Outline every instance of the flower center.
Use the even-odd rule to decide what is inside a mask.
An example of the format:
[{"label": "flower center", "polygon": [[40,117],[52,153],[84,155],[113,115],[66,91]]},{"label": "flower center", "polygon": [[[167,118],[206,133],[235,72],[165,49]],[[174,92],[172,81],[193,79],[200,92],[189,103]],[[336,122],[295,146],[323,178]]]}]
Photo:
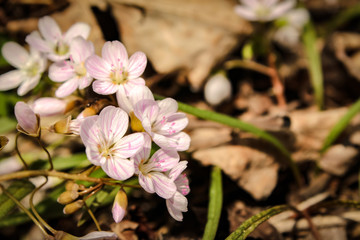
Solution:
[{"label": "flower center", "polygon": [[130,120],[131,129],[136,132],[145,132],[145,131],[140,120],[135,116],[134,112],[129,113],[130,117],[131,122]]},{"label": "flower center", "polygon": [[256,15],[261,18],[262,17],[268,16],[269,15],[271,11],[269,10],[271,9],[265,6],[260,5],[255,11]]},{"label": "flower center", "polygon": [[66,44],[60,41],[56,44],[56,45],[54,50],[57,55],[63,55],[67,54],[69,50],[69,46]]},{"label": "flower center", "polygon": [[113,83],[118,85],[123,84],[127,82],[128,74],[121,66],[119,69],[112,69],[110,75],[110,79],[111,79]]},{"label": "flower center", "polygon": [[32,77],[36,76],[39,72],[40,67],[38,63],[36,62],[34,62],[24,69],[26,73],[27,76]]},{"label": "flower center", "polygon": [[74,68],[75,72],[76,73],[78,77],[83,77],[85,76],[87,72],[83,62],[79,64],[74,64]]}]

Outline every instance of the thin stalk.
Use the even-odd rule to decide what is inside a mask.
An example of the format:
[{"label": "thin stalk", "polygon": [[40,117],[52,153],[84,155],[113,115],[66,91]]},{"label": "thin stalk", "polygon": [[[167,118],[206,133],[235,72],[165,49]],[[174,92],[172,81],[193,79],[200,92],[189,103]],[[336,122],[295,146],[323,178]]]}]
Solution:
[{"label": "thin stalk", "polygon": [[23,158],[18,148],[18,139],[21,133],[22,132],[18,132],[16,135],[15,142],[15,149],[19,157],[23,164],[25,169],[28,169],[28,165],[27,164]]},{"label": "thin stalk", "polygon": [[40,189],[48,182],[48,178],[46,176],[45,178],[45,182],[40,185],[40,186],[35,189],[34,190],[30,196],[29,203],[30,203],[30,207],[33,213],[36,217],[50,232],[55,235],[57,232],[57,230],[56,230],[49,225],[38,213],[34,206],[33,202],[33,198],[36,192]]},{"label": "thin stalk", "polygon": [[86,208],[88,212],[88,213],[94,222],[96,226],[98,231],[102,231],[100,226],[97,220],[92,211],[87,205],[85,201],[84,200],[84,205]]},{"label": "thin stalk", "polygon": [[46,238],[46,239],[50,239],[51,237],[44,228],[41,224],[33,215],[29,210],[14,197],[0,184],[0,188],[2,189],[3,193],[5,193],[19,208],[25,212],[28,216],[39,228],[42,232]]},{"label": "thin stalk", "polygon": [[47,154],[50,166],[49,170],[51,170],[49,171],[53,170],[54,166],[53,168],[53,163],[52,158],[49,152],[46,148],[42,143],[40,139],[40,135],[37,139],[37,140],[39,144],[46,153]]}]

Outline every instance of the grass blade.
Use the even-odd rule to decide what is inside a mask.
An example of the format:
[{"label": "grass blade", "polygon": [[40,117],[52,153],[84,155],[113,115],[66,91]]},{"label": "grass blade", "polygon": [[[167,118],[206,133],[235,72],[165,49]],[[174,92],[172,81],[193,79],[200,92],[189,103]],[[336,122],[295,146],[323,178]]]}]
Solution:
[{"label": "grass blade", "polygon": [[348,111],[336,124],[331,130],[324,142],[321,151],[323,153],[327,150],[348,125],[351,120],[356,114],[360,112],[360,99],[359,99],[350,107]]},{"label": "grass blade", "polygon": [[204,240],[208,240],[215,239],[216,234],[220,218],[222,207],[223,194],[222,191],[222,181],[221,170],[218,166],[214,166],[211,173],[211,181],[209,195],[209,196],[208,219],[206,224],[204,233],[203,238]]},{"label": "grass blade", "polygon": [[268,209],[261,212],[251,217],[241,224],[237,230],[230,234],[226,239],[227,240],[245,240],[248,235],[255,230],[257,226],[258,226],[262,223],[267,220],[271,217],[285,211],[290,209],[290,207],[286,205],[280,205]]},{"label": "grass blade", "polygon": [[316,31],[314,27],[310,21],[304,26],[303,37],[303,43],[305,47],[305,51],[308,59],[308,64],[312,86],[315,94],[315,99],[319,109],[323,109],[323,76],[321,60],[320,54],[316,46],[317,46],[316,42],[317,38]]}]

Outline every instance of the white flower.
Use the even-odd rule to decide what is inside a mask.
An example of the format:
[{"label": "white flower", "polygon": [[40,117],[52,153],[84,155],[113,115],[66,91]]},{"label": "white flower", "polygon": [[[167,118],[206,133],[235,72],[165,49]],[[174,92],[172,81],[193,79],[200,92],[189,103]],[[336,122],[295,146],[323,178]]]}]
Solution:
[{"label": "white flower", "polygon": [[227,78],[222,74],[219,73],[210,77],[206,83],[204,89],[204,95],[205,99],[209,104],[213,105],[217,105],[231,97],[232,87],[230,82],[228,78]]},{"label": "white flower", "polygon": [[41,52],[46,53],[47,57],[54,62],[64,60],[69,58],[70,52],[70,46],[72,41],[75,37],[80,36],[85,39],[89,36],[90,30],[90,25],[83,23],[77,23],[71,26],[68,31],[63,34],[60,28],[56,22],[53,18],[49,16],[45,16],[39,20],[38,25],[40,33],[37,31],[32,32],[31,34],[26,37],[25,41],[31,46]]},{"label": "white flower", "polygon": [[0,91],[4,91],[12,89],[17,87],[20,85],[17,92],[19,96],[23,96],[35,87],[38,83],[40,79],[42,74],[45,70],[47,61],[36,49],[30,48],[30,55],[25,48],[14,42],[6,42],[2,48],[2,54],[9,64],[18,69],[17,70],[13,70],[4,74],[0,75]]},{"label": "white flower", "polygon": [[285,0],[279,3],[278,0],[240,0],[242,4],[235,7],[235,12],[240,16],[248,20],[253,21],[271,21],[280,17],[292,8],[294,7],[296,2],[293,0]]}]

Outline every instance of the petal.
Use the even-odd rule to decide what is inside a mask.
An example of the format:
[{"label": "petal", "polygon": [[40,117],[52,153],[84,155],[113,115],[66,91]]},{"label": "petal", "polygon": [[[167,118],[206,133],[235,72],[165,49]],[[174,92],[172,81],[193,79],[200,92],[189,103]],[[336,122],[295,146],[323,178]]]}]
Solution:
[{"label": "petal", "polygon": [[187,174],[183,174],[179,176],[174,182],[177,187],[177,191],[181,193],[181,194],[185,196],[185,195],[189,194],[190,190],[189,185],[189,181],[186,175]]},{"label": "petal", "polygon": [[155,124],[153,126],[153,132],[155,132],[162,135],[169,136],[176,134],[181,131],[186,127],[188,123],[188,119],[185,113],[175,113],[167,117],[163,116],[162,121],[157,120]]},{"label": "petal", "polygon": [[189,162],[185,161],[181,161],[173,168],[172,168],[169,174],[169,177],[173,180],[175,181],[186,168],[187,167],[187,163]]},{"label": "petal", "polygon": [[102,49],[102,55],[103,59],[111,65],[118,69],[121,68],[125,67],[125,69],[127,68],[128,64],[128,55],[126,50],[124,46],[121,42],[117,41],[111,41],[113,42],[107,41],[104,45]]},{"label": "petal", "polygon": [[173,198],[169,199],[166,200],[166,205],[169,213],[174,219],[178,221],[182,221],[183,217],[182,212],[187,212],[187,207],[188,203],[187,198],[180,194],[181,193],[176,192]]},{"label": "petal", "polygon": [[151,149],[151,145],[152,141],[150,137],[147,133],[142,133],[144,138],[144,144],[140,151],[135,155],[131,158],[135,160],[134,161],[136,167],[138,170],[138,166],[142,160],[146,160],[150,157]]},{"label": "petal", "polygon": [[94,54],[94,46],[92,42],[91,41],[87,41],[82,37],[78,36],[72,40],[70,47],[70,52],[72,60],[76,63],[86,62],[84,61],[89,57]]},{"label": "petal", "polygon": [[110,78],[111,66],[104,60],[98,56],[96,55],[92,55],[86,60],[85,65],[87,71],[93,78],[101,80],[110,80]]},{"label": "petal", "polygon": [[258,20],[258,16],[255,14],[254,9],[252,9],[238,5],[234,8],[236,14],[247,20],[254,21]]},{"label": "petal", "polygon": [[241,4],[247,6],[251,8],[252,7],[254,7],[258,5],[258,2],[254,0],[241,0]]},{"label": "petal", "polygon": [[164,149],[175,149],[178,151],[187,151],[190,145],[190,136],[183,132],[178,133],[178,134],[170,136],[165,136],[160,134],[154,133],[153,134],[152,138],[155,143],[159,146]]},{"label": "petal", "polygon": [[62,100],[55,98],[47,97],[43,97],[45,98],[40,98],[34,101],[34,102],[31,106],[34,112],[40,115],[41,116],[52,116],[62,114],[64,114],[66,107],[67,103],[63,100]]},{"label": "petal", "polygon": [[[91,144],[86,147],[86,152],[85,150],[88,159],[91,163],[97,166],[100,166],[103,158],[100,153],[96,146],[97,145],[91,145]],[[80,134],[81,132],[81,127],[80,129]]]},{"label": "petal", "polygon": [[178,104],[177,104],[176,100],[175,100],[171,98],[167,98],[159,101],[157,101],[160,109],[159,115],[165,115],[177,112],[178,108]]},{"label": "petal", "polygon": [[130,58],[129,60],[128,73],[129,78],[137,78],[142,75],[146,67],[147,61],[146,55],[142,52],[135,52]]},{"label": "petal", "polygon": [[63,98],[70,95],[72,93],[77,89],[79,85],[78,81],[78,77],[74,77],[68,80],[64,83],[56,90],[55,95],[55,96],[59,98]]},{"label": "petal", "polygon": [[38,31],[33,31],[33,32],[26,36],[25,41],[33,48],[38,50],[38,51],[47,53],[52,51],[51,46],[52,45],[43,40]]},{"label": "petal", "polygon": [[20,70],[13,70],[11,71],[10,71],[1,75],[0,76],[0,89],[1,91],[5,91],[18,87],[21,83],[26,77]]},{"label": "petal", "polygon": [[161,197],[165,199],[171,198],[174,194],[176,191],[176,186],[174,182],[169,178],[162,173],[158,172],[152,172],[147,175],[150,175],[151,173],[151,177],[153,181],[155,192]]},{"label": "petal", "polygon": [[295,6],[296,2],[293,0],[287,0],[278,4],[274,7],[272,12],[271,13],[269,17],[269,20],[272,20],[280,17],[286,13],[288,11]]},{"label": "petal", "polygon": [[68,30],[64,35],[64,38],[65,42],[71,43],[69,42],[73,40],[72,39],[78,36],[80,36],[84,38],[85,39],[87,39],[90,33],[90,27],[88,24],[80,22],[78,22],[71,26]]},{"label": "petal", "polygon": [[104,164],[101,165],[102,168],[108,176],[117,180],[125,180],[129,178],[133,175],[135,170],[133,161],[126,159],[119,158],[115,156],[112,156],[106,160]]},{"label": "petal", "polygon": [[31,78],[26,79],[20,86],[17,91],[17,93],[19,96],[23,96],[24,95],[34,88],[35,88],[39,81],[41,76],[40,74],[37,75]]},{"label": "petal", "polygon": [[17,68],[24,68],[29,60],[29,53],[22,46],[15,42],[8,42],[3,45],[2,50],[2,54],[6,61],[11,65]]},{"label": "petal", "polygon": [[62,62],[57,62],[52,64],[49,68],[49,77],[52,81],[57,82],[63,82],[75,76],[75,72],[74,69],[70,63],[71,62],[65,61],[60,61]]},{"label": "petal", "polygon": [[166,199],[166,205],[169,213],[174,219],[178,221],[182,221],[183,220],[183,216],[182,212],[175,208],[172,203],[171,203],[169,199]]},{"label": "petal", "polygon": [[139,176],[139,183],[143,188],[143,189],[149,193],[153,193],[155,192],[155,188],[153,183],[152,178],[151,178],[147,176],[144,176],[140,171]]},{"label": "petal", "polygon": [[53,18],[49,16],[45,16],[45,17],[40,18],[38,24],[39,29],[42,35],[45,39],[45,40],[50,42],[55,43],[59,40],[62,39],[62,34],[61,30],[56,22]]},{"label": "petal", "polygon": [[114,107],[115,106],[106,106],[101,112],[98,119],[99,125],[103,132],[108,142],[116,142],[120,141],[128,129],[129,121],[128,116],[122,109]]},{"label": "petal", "polygon": [[85,146],[92,144],[92,145],[96,145],[99,141],[99,133],[100,131],[96,123],[98,119],[99,116],[97,115],[93,116],[90,116],[85,118],[84,122],[82,123],[80,132],[80,136]]},{"label": "petal", "polygon": [[148,87],[140,85],[133,88],[129,94],[129,101],[130,101],[132,106],[135,106],[138,101],[146,99],[153,100],[154,100],[154,97],[151,91]]},{"label": "petal", "polygon": [[[134,113],[138,119],[142,122],[146,117],[152,123],[154,123],[158,116],[159,110],[159,108],[157,102],[149,99],[145,99],[143,100],[138,102],[134,107]],[[145,127],[144,124],[143,127]]]},{"label": "petal", "polygon": [[116,93],[119,87],[115,84],[108,80],[95,80],[92,85],[94,92],[95,92],[102,95],[110,95]]},{"label": "petal", "polygon": [[160,149],[154,153],[150,159],[149,162],[154,162],[158,163],[154,165],[157,166],[153,168],[152,171],[161,171],[163,172],[168,171],[177,165],[180,159],[179,154],[178,155],[177,151],[171,150],[166,150]]},{"label": "petal", "polygon": [[88,73],[87,76],[79,78],[78,80],[79,82],[79,89],[83,89],[89,86],[90,86],[90,85],[92,82],[93,79]]},{"label": "petal", "polygon": [[128,79],[128,82],[125,84],[120,85],[123,86],[125,90],[126,95],[130,95],[129,94],[135,87],[140,86],[145,86],[145,80],[142,78],[137,78],[133,79]]},{"label": "petal", "polygon": [[32,134],[36,134],[38,130],[39,125],[38,124],[38,120],[35,114],[29,106],[29,105],[24,102],[20,101],[15,104],[15,106],[14,113],[20,127],[28,133]]},{"label": "petal", "polygon": [[139,151],[140,151],[144,144],[144,135],[141,133],[132,133],[122,138],[122,139],[115,143],[115,146],[113,147],[114,151],[114,155],[115,155],[120,158],[128,158],[133,156]]},{"label": "petal", "polygon": [[100,231],[97,231],[86,234],[85,236],[79,237],[79,240],[105,240],[103,239],[110,240],[114,240],[118,239],[116,233],[112,232]]},{"label": "petal", "polygon": [[125,89],[123,88],[119,88],[117,92],[116,91],[116,96],[117,102],[119,106],[119,107],[129,114],[132,112],[133,112],[133,106],[130,101],[125,92]]}]

